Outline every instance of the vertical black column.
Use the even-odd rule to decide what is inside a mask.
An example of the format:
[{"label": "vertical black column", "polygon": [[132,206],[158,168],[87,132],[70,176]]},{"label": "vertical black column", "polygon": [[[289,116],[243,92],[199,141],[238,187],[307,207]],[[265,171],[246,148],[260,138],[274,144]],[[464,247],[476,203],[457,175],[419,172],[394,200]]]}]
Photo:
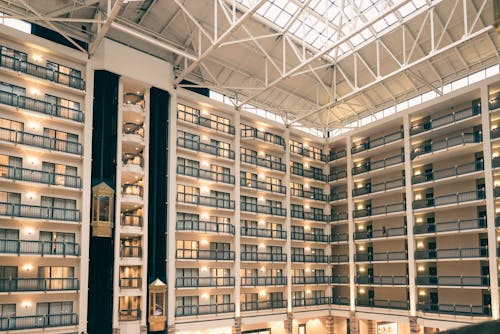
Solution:
[{"label": "vertical black column", "polygon": [[150,120],[149,161],[149,178],[148,183],[149,187],[148,220],[148,261],[147,280],[148,284],[158,278],[167,284],[166,269],[166,254],[167,240],[166,236],[167,218],[167,200],[168,178],[168,139],[169,107],[170,97],[168,92],[153,87],[150,90]]},{"label": "vertical black column", "polygon": [[[119,76],[106,71],[95,71],[94,82],[94,89],[92,147],[92,186],[105,182],[116,191],[116,165],[117,143],[117,123]],[[112,238],[100,237],[92,237],[92,229],[91,227],[90,239],[88,308],[88,334],[112,333],[113,279],[114,255],[114,235],[115,231],[113,227]]]}]

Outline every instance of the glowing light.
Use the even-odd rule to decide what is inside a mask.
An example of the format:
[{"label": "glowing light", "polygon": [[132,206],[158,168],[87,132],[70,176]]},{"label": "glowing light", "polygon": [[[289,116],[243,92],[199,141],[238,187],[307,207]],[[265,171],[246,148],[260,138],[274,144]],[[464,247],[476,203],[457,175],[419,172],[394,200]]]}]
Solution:
[{"label": "glowing light", "polygon": [[33,88],[30,89],[31,94],[35,96],[39,96],[41,95],[41,91],[38,89],[33,87]]},{"label": "glowing light", "polygon": [[38,62],[38,63],[42,62],[43,59],[41,55],[39,54],[33,54],[32,57],[33,61]]},{"label": "glowing light", "polygon": [[261,272],[265,272],[266,268],[265,270],[265,267],[261,267],[260,270]]},{"label": "glowing light", "polygon": [[265,244],[264,243],[260,243],[259,246],[259,248],[264,249],[265,248]]},{"label": "glowing light", "polygon": [[426,296],[426,292],[422,290],[420,291],[419,292],[419,296]]},{"label": "glowing light", "polygon": [[261,290],[259,293],[259,294],[261,297],[265,297],[266,295],[266,291],[265,290]]},{"label": "glowing light", "polygon": [[499,152],[495,152],[492,154],[493,158],[494,158],[498,157],[500,154]]},{"label": "glowing light", "polygon": [[361,251],[364,251],[365,249],[365,247],[363,246],[359,246],[359,248],[357,248]]},{"label": "glowing light", "polygon": [[206,239],[202,239],[201,241],[201,245],[205,246],[208,245],[208,241]]},{"label": "glowing light", "polygon": [[265,180],[266,176],[264,175],[266,174],[260,173],[259,172],[258,177],[260,180]]},{"label": "glowing light", "polygon": [[309,184],[305,183],[307,184],[304,184],[304,188],[307,189],[309,189],[310,185],[309,187]]},{"label": "glowing light", "polygon": [[310,166],[309,163],[304,163],[304,167],[307,168],[311,167]]},{"label": "glowing light", "polygon": [[208,186],[203,186],[200,188],[200,192],[204,194],[205,194],[209,193],[209,189]]},{"label": "glowing light", "polygon": [[416,196],[415,194],[415,200],[421,200],[422,199],[422,195],[421,194],[417,194]]},{"label": "glowing light", "polygon": [[262,196],[261,195],[258,199],[259,202],[264,202],[265,200],[266,199]]},{"label": "glowing light", "polygon": [[305,204],[304,207],[306,210],[310,209],[310,206],[307,204]]},{"label": "glowing light", "polygon": [[202,142],[203,141],[208,141],[208,136],[204,135],[201,137]]},{"label": "glowing light", "polygon": [[34,267],[30,264],[26,264],[23,266],[23,270],[28,272],[32,270],[33,268]]},{"label": "glowing light", "polygon": [[421,272],[425,271],[425,267],[423,266],[419,266],[418,269],[419,272]]},{"label": "glowing light", "polygon": [[22,306],[26,309],[32,306],[32,303],[29,301],[23,301],[22,304]]},{"label": "glowing light", "polygon": [[206,110],[201,110],[201,113],[204,115],[209,115],[209,112]]},{"label": "glowing light", "polygon": [[26,197],[31,200],[32,200],[37,196],[32,192],[28,192],[27,194],[26,192]]},{"label": "glowing light", "polygon": [[418,242],[417,244],[417,248],[423,248],[424,246],[423,242]]},{"label": "glowing light", "polygon": [[311,248],[308,246],[307,246],[303,249],[307,252],[311,251]]},{"label": "glowing light", "polygon": [[363,225],[359,225],[358,228],[359,231],[363,231],[365,227]]},{"label": "glowing light", "polygon": [[258,152],[259,156],[265,156],[265,152],[261,151]]},{"label": "glowing light", "polygon": [[423,221],[422,217],[418,217],[416,220],[417,223],[422,223]]},{"label": "glowing light", "polygon": [[208,270],[209,269],[205,266],[204,265],[201,269],[202,272],[207,272]]},{"label": "glowing light", "polygon": [[305,231],[309,231],[310,230],[310,226],[309,225],[305,225],[304,228]]},{"label": "glowing light", "polygon": [[260,225],[265,225],[265,223],[266,223],[264,219],[260,219],[259,222]]},{"label": "glowing light", "polygon": [[364,288],[360,288],[359,291],[360,294],[364,294],[365,293],[365,289]]},{"label": "glowing light", "polygon": [[359,272],[363,273],[364,271],[365,273],[365,268],[364,267],[360,267],[359,270]]},{"label": "glowing light", "polygon": [[310,268],[305,268],[305,272],[308,273],[311,271]]},{"label": "glowing light", "polygon": [[32,165],[36,165],[38,161],[38,159],[34,157],[31,157],[27,159],[30,164]]},{"label": "glowing light", "polygon": [[421,175],[421,171],[419,170],[415,170],[414,175],[416,176]]},{"label": "glowing light", "polygon": [[207,220],[209,217],[210,216],[206,213],[202,213],[200,216],[201,219],[203,220]]},{"label": "glowing light", "polygon": [[208,299],[209,297],[208,293],[204,293],[203,295],[202,293],[202,298],[204,299]]},{"label": "glowing light", "polygon": [[24,230],[25,235],[26,235],[30,236],[34,234],[34,229],[31,227],[26,227]]},{"label": "glowing light", "polygon": [[362,210],[363,208],[363,204],[358,204],[357,208],[358,210]]},{"label": "glowing light", "polygon": [[38,123],[34,121],[29,121],[28,124],[29,129],[34,130],[38,129],[39,127],[39,123]]},{"label": "glowing light", "polygon": [[208,167],[210,165],[208,161],[204,160],[201,162],[201,165],[204,167]]},{"label": "glowing light", "polygon": [[357,185],[358,190],[359,189],[363,187],[363,183],[362,185],[361,183]]},{"label": "glowing light", "polygon": [[307,289],[306,292],[306,294],[311,294],[311,290],[309,289]]}]

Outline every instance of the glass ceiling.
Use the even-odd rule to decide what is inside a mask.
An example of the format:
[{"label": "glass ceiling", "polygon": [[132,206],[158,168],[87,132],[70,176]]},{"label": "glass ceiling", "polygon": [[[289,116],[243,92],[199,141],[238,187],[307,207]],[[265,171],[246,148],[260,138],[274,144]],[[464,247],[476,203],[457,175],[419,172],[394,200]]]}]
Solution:
[{"label": "glass ceiling", "polygon": [[[257,10],[257,14],[284,29],[288,29],[289,33],[304,41],[318,51],[322,51],[360,27],[367,22],[372,21],[376,16],[385,11],[390,7],[402,2],[402,0],[274,0],[269,0]],[[426,0],[412,0],[394,12],[375,22],[372,26],[351,37],[349,41],[340,45],[338,52],[334,49],[328,54],[332,57],[341,56],[361,44],[369,40],[375,39],[376,35],[394,25],[418,9],[428,5]],[[248,8],[252,7],[256,0],[235,0]],[[300,10],[306,2],[309,2],[304,10]],[[342,2],[344,7],[341,12]]]}]

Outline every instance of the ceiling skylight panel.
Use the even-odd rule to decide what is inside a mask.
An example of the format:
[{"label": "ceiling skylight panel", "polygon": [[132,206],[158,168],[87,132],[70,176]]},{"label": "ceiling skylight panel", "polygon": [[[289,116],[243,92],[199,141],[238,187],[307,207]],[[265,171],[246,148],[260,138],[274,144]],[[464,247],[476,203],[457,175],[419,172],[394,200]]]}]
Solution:
[{"label": "ceiling skylight panel", "polygon": [[[256,12],[262,16],[266,16],[265,15],[267,11],[272,5],[272,3],[268,1],[260,7]],[[250,5],[247,7],[250,8]]]},{"label": "ceiling skylight panel", "polygon": [[373,35],[371,31],[367,28],[362,31],[361,32],[362,37],[366,40],[367,40],[374,36]]},{"label": "ceiling skylight panel", "polygon": [[379,20],[372,25],[376,32],[378,33],[380,32],[389,26],[384,19],[380,19],[382,20]]},{"label": "ceiling skylight panel", "polygon": [[416,6],[412,3],[414,2],[410,2],[399,8],[399,10],[398,11],[402,17],[405,17],[410,14],[415,10],[416,10]]},{"label": "ceiling skylight panel", "polygon": [[356,46],[360,44],[365,41],[363,37],[359,33],[351,37],[350,41],[351,41],[354,46]]},{"label": "ceiling skylight panel", "polygon": [[291,18],[291,15],[283,11],[280,14],[276,19],[274,22],[282,28],[283,28],[287,25]]},{"label": "ceiling skylight panel", "polygon": [[272,4],[264,15],[264,17],[271,21],[272,22],[274,22],[278,16],[282,11],[280,8],[273,4],[273,6]]},{"label": "ceiling skylight panel", "polygon": [[397,22],[398,20],[397,16],[395,14],[391,13],[392,14],[387,15],[384,19],[387,24],[390,25],[391,25]]}]

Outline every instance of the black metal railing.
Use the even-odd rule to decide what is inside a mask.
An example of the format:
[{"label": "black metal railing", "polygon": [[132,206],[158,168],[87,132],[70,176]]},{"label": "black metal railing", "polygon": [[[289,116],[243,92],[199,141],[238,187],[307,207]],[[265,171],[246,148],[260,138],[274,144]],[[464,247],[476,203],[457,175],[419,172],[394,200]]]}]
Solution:
[{"label": "black metal railing", "polygon": [[406,210],[406,205],[403,201],[402,203],[395,203],[382,206],[375,207],[356,210],[353,210],[353,218],[357,218],[369,216],[372,216],[388,214],[397,212],[401,212],[405,210]]},{"label": "black metal railing", "polygon": [[328,157],[328,162],[330,162],[346,157],[346,150],[344,149],[336,151],[333,150],[330,150]]},{"label": "black metal railing", "polygon": [[329,257],[328,255],[314,254],[292,254],[292,262],[314,263],[329,263]]},{"label": "black metal railing", "polygon": [[80,221],[80,210],[48,207],[29,205],[0,202],[0,215],[6,216],[28,218],[34,218],[52,220],[76,221]]},{"label": "black metal railing", "polygon": [[371,162],[365,162],[358,166],[352,167],[352,174],[355,175],[361,174],[367,172],[389,167],[395,165],[399,164],[404,162],[404,155],[400,154]]},{"label": "black metal railing", "polygon": [[263,158],[248,154],[244,153],[242,153],[241,155],[240,153],[240,158],[241,162],[257,166],[263,167],[274,170],[282,172],[286,172],[286,165],[280,161],[275,161],[269,158]]},{"label": "black metal railing", "polygon": [[410,135],[414,135],[434,129],[450,124],[472,117],[477,115],[481,113],[481,109],[479,105],[471,108],[466,109],[452,112],[442,116],[437,117],[422,123],[412,125],[410,128]]},{"label": "black metal railing", "polygon": [[224,209],[235,209],[235,201],[233,200],[222,198],[192,194],[181,192],[177,192],[177,201],[182,203],[207,206]]},{"label": "black metal railing", "polygon": [[241,210],[246,212],[250,212],[259,213],[277,216],[282,216],[282,217],[286,216],[286,209],[281,207],[274,206],[268,205],[263,205],[247,202],[241,202]]},{"label": "black metal railing", "polygon": [[202,169],[191,166],[181,164],[177,164],[177,174],[199,178],[227,184],[235,184],[235,178],[232,174],[218,172],[204,169]]},{"label": "black metal railing", "polygon": [[37,135],[22,131],[18,131],[6,128],[0,128],[0,140],[9,142],[19,144],[55,151],[81,155],[83,151],[80,143],[71,141],[63,140],[46,136]]},{"label": "black metal railing", "polygon": [[261,190],[268,191],[276,193],[285,194],[286,192],[286,187],[280,184],[278,184],[267,182],[246,178],[241,178],[240,181],[240,185],[244,187],[256,189]]},{"label": "black metal railing", "polygon": [[136,135],[142,137],[140,138],[144,138],[144,128],[142,124],[130,123],[124,123],[123,126],[123,134],[126,135]]},{"label": "black metal railing", "polygon": [[403,138],[403,132],[401,131],[397,131],[381,137],[374,138],[357,145],[354,145],[351,149],[351,153],[354,154],[374,148],[388,144],[396,141]]},{"label": "black metal railing", "polygon": [[331,216],[320,213],[312,212],[306,212],[299,210],[292,210],[291,213],[291,217],[294,218],[300,219],[317,221],[324,222],[328,222],[330,221],[330,217]]},{"label": "black metal railing", "polygon": [[330,222],[334,222],[346,220],[348,219],[348,213],[346,212],[335,212],[330,215]]},{"label": "black metal railing", "polygon": [[272,238],[273,239],[286,239],[287,232],[282,230],[274,229],[263,228],[249,227],[242,226],[241,229],[241,236],[252,237]]},{"label": "black metal railing", "polygon": [[235,158],[235,152],[232,150],[220,147],[216,145],[209,144],[182,137],[177,137],[177,146],[199,152],[201,152],[220,157],[227,158],[234,160]]},{"label": "black metal railing", "polygon": [[477,218],[475,219],[469,219],[453,221],[445,222],[440,222],[432,224],[418,224],[414,226],[414,233],[417,234],[434,233],[456,231],[462,231],[466,230],[486,228],[487,224],[486,218]]},{"label": "black metal railing", "polygon": [[356,301],[356,305],[358,306],[365,307],[382,308],[395,309],[408,310],[409,308],[409,302],[407,301],[384,299],[357,299]]},{"label": "black metal railing", "polygon": [[119,284],[120,288],[141,288],[142,286],[142,278],[140,277],[120,277],[119,280]]},{"label": "black metal railing", "polygon": [[291,194],[292,196],[315,200],[319,201],[323,201],[325,202],[329,200],[328,195],[324,194],[321,192],[314,192],[296,188],[290,188]]},{"label": "black metal railing", "polygon": [[142,257],[142,246],[121,246],[120,249],[120,257],[124,257],[129,258],[129,257],[138,258]]},{"label": "black metal railing", "polygon": [[233,135],[235,134],[235,127],[229,124],[208,118],[192,113],[181,110],[177,110],[177,115],[178,119],[183,121],[221,132]]},{"label": "black metal railing", "polygon": [[140,320],[141,318],[141,313],[142,315],[141,309],[120,309],[119,312],[119,320],[122,321],[131,321]]},{"label": "black metal railing", "polygon": [[330,195],[329,196],[329,201],[336,201],[344,199],[347,199],[347,191],[331,191]]},{"label": "black metal railing", "polygon": [[330,171],[330,173],[328,176],[328,182],[330,182],[342,179],[347,177],[347,172],[346,170],[343,170],[339,171]]},{"label": "black metal railing", "polygon": [[362,195],[376,193],[398,188],[403,187],[405,186],[405,182],[404,178],[397,178],[399,179],[395,179],[379,183],[371,184],[368,185],[360,188],[353,189],[352,192],[354,197]]},{"label": "black metal railing", "polygon": [[206,287],[220,287],[235,286],[235,277],[177,277],[175,280],[175,284],[176,288],[185,288]]},{"label": "black metal railing", "polygon": [[287,306],[287,300],[270,300],[266,301],[256,301],[242,302],[241,305],[241,311],[249,311],[268,310],[286,308]]},{"label": "black metal railing", "polygon": [[9,278],[0,278],[0,292],[12,292],[35,291],[52,291],[75,290],[79,290],[79,280],[76,278],[43,278],[39,277],[35,278],[26,278],[13,277]]},{"label": "black metal railing", "polygon": [[355,280],[357,284],[370,285],[408,285],[408,276],[356,276]]},{"label": "black metal railing", "polygon": [[326,305],[330,304],[330,297],[322,296],[320,297],[303,298],[297,299],[293,299],[292,302],[292,306],[295,307],[315,306],[322,305]]},{"label": "black metal railing", "polygon": [[411,158],[413,159],[421,155],[427,154],[433,152],[471,143],[478,143],[482,141],[482,135],[478,132],[473,133],[467,133],[455,135],[438,140],[427,142],[423,144],[412,147]]},{"label": "black metal railing", "polygon": [[335,297],[331,297],[331,304],[336,305],[349,305],[350,302],[348,297],[334,296]]},{"label": "black metal railing", "polygon": [[416,277],[416,285],[443,286],[457,286],[462,287],[485,286],[489,286],[490,282],[489,276],[433,276],[420,276],[420,275]]},{"label": "black metal railing", "polygon": [[371,239],[388,237],[401,236],[406,235],[406,227],[390,227],[392,228],[381,229],[369,231],[358,231],[354,233],[354,238],[355,240],[364,239]]},{"label": "black metal railing", "polygon": [[448,314],[470,316],[491,316],[491,305],[471,305],[449,304],[444,304],[424,303],[420,303],[416,306],[418,310],[423,312],[444,314]]},{"label": "black metal railing", "polygon": [[47,67],[36,64],[7,55],[2,54],[0,58],[0,66],[3,67],[8,68],[17,72],[21,72],[39,78],[57,83],[80,90],[85,90],[85,80],[79,76],[63,73]]},{"label": "black metal railing", "polygon": [[130,195],[140,196],[141,198],[143,197],[143,193],[144,191],[143,186],[135,184],[123,184],[122,187],[122,194],[123,196]]},{"label": "black metal railing", "polygon": [[271,286],[286,285],[287,283],[287,277],[285,276],[259,276],[255,277],[251,276],[243,276],[245,277],[241,277],[241,286]]},{"label": "black metal railing", "polygon": [[241,129],[241,138],[251,138],[258,139],[262,141],[280,146],[284,147],[285,149],[286,144],[284,138],[276,134],[271,133],[269,132],[261,131],[257,129],[249,127],[246,127]]},{"label": "black metal railing", "polygon": [[327,162],[328,162],[328,158],[327,157],[323,152],[322,150],[319,150],[319,152],[314,151],[308,148],[306,148],[298,146],[292,144],[291,146],[290,144],[290,152],[296,154],[313,159],[318,161]]},{"label": "black metal railing", "polygon": [[385,252],[363,253],[359,253],[355,254],[355,261],[358,262],[368,262],[385,261],[383,262],[392,261],[396,261],[407,260],[407,252],[405,251],[391,252]]},{"label": "black metal railing", "polygon": [[136,214],[129,212],[123,212],[121,216],[121,225],[123,226],[142,227],[143,225],[143,217],[142,215]]},{"label": "black metal railing", "polygon": [[341,276],[335,275],[331,277],[331,283],[334,284],[349,284],[349,276]]},{"label": "black metal railing", "polygon": [[185,249],[176,249],[176,259],[196,259],[222,261],[234,261],[235,257],[235,251],[213,250],[207,250]]},{"label": "black metal railing", "polygon": [[330,282],[330,278],[329,276],[321,275],[315,275],[313,276],[292,276],[292,283],[295,284],[329,284]]},{"label": "black metal railing", "polygon": [[78,325],[78,315],[74,313],[66,313],[62,314],[45,314],[29,316],[18,316],[0,317],[0,331],[19,330],[26,329],[47,328],[52,327],[71,326]]},{"label": "black metal railing", "polygon": [[412,183],[417,184],[430,181],[438,180],[476,172],[484,170],[484,163],[481,161],[459,165],[453,167],[432,171],[417,175],[412,176]]},{"label": "black metal railing", "polygon": [[477,258],[482,258],[488,256],[488,247],[474,247],[472,248],[457,248],[451,249],[417,250],[415,252],[415,259],[454,259]]},{"label": "black metal railing", "polygon": [[413,201],[413,209],[419,209],[429,207],[434,207],[446,205],[456,204],[473,201],[486,199],[486,195],[484,190],[478,190],[472,191],[464,192],[453,194],[438,196],[433,198],[429,198],[418,200]]},{"label": "black metal railing", "polygon": [[235,234],[235,229],[234,225],[227,223],[220,223],[207,221],[193,220],[176,220],[176,229],[179,231],[200,231],[205,232],[218,233]]},{"label": "black metal railing", "polygon": [[70,256],[80,256],[80,245],[76,243],[68,242],[38,241],[40,240],[16,240],[0,239],[0,253],[15,254],[51,255]]},{"label": "black metal railing", "polygon": [[291,169],[292,174],[295,175],[313,179],[316,180],[326,182],[327,180],[327,175],[323,174],[323,172],[321,171],[316,170],[312,169],[306,169],[294,165]]},{"label": "black metal railing", "polygon": [[59,105],[55,105],[45,101],[31,98],[22,95],[18,95],[8,92],[0,90],[0,104],[6,105],[18,108],[36,112],[47,115],[69,120],[78,122],[80,123],[84,121],[84,114],[81,110],[74,109]]},{"label": "black metal railing", "polygon": [[51,172],[29,169],[18,167],[6,165],[0,165],[0,177],[13,180],[18,180],[39,183],[51,185],[59,185],[71,188],[81,188],[81,180],[79,176],[70,175]]},{"label": "black metal railing", "polygon": [[287,254],[285,253],[262,252],[249,252],[243,251],[245,252],[241,252],[241,260],[244,261],[255,261],[276,262],[286,262],[287,258]]},{"label": "black metal railing", "polygon": [[124,166],[134,165],[137,166],[144,167],[144,158],[141,154],[129,153],[124,153],[122,157],[122,161]]},{"label": "black metal railing", "polygon": [[345,254],[336,254],[334,255],[330,255],[330,262],[334,264],[337,263],[345,263],[349,262],[349,255]]},{"label": "black metal railing", "polygon": [[222,304],[218,304],[196,305],[187,305],[177,306],[175,311],[175,315],[179,317],[182,316],[192,316],[213,314],[228,313],[234,312],[235,307],[235,303],[224,303]]},{"label": "black metal railing", "polygon": [[292,231],[291,234],[291,240],[309,241],[318,242],[329,242],[330,240],[329,235],[311,233],[297,232]]}]

